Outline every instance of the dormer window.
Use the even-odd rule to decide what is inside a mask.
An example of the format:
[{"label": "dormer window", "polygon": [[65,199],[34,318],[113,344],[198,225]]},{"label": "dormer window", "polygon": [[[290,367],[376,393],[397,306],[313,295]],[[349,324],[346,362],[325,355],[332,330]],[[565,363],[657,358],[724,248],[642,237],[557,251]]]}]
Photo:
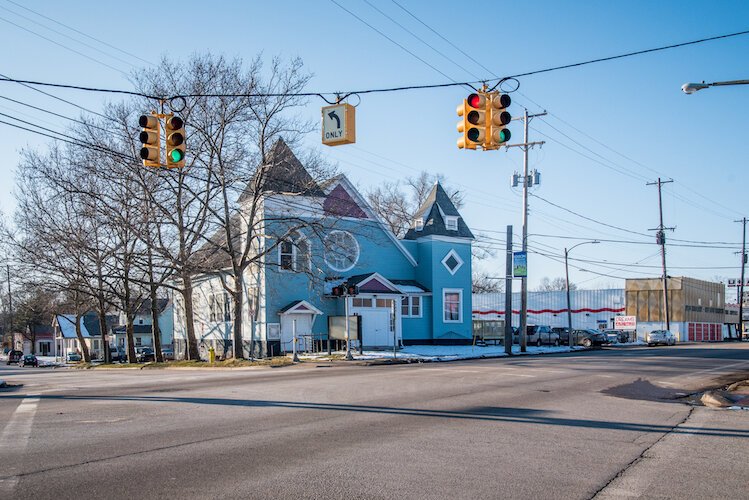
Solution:
[{"label": "dormer window", "polygon": [[422,231],[424,226],[424,222],[423,218],[419,217],[420,218],[416,218],[414,222],[414,227],[416,231]]},{"label": "dormer window", "polygon": [[445,226],[447,230],[453,231],[457,231],[458,229],[458,217],[454,216],[447,216],[445,220]]}]

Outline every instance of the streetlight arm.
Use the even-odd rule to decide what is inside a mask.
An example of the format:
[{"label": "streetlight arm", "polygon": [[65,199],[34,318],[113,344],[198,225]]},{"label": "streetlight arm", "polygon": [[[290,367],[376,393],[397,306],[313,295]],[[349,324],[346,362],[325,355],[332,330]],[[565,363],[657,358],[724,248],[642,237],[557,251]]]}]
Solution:
[{"label": "streetlight arm", "polygon": [[699,83],[686,83],[682,85],[682,91],[687,94],[691,94],[703,89],[713,86],[719,86],[740,85],[749,84],[749,80],[735,80],[731,81],[726,81],[707,83],[703,82]]}]

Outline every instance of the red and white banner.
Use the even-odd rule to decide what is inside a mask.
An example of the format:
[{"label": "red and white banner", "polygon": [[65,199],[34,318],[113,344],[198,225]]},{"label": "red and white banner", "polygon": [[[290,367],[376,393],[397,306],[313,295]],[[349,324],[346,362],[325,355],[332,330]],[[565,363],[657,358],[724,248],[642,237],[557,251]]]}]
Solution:
[{"label": "red and white banner", "polygon": [[614,328],[617,330],[636,330],[636,316],[614,316]]}]

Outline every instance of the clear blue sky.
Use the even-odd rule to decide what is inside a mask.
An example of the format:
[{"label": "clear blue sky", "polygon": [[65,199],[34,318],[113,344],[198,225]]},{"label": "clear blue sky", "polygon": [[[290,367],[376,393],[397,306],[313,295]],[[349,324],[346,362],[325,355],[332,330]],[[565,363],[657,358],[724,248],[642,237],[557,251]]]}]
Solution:
[{"label": "clear blue sky", "polygon": [[[733,221],[749,214],[746,200],[749,105],[749,86],[711,88],[687,97],[679,90],[682,82],[748,79],[749,35],[521,78],[519,91],[513,94],[512,115],[547,110],[548,116],[531,122],[530,139],[547,141],[530,152],[530,167],[542,172],[542,183],[531,192],[576,213],[631,232],[602,225],[531,197],[529,276],[531,289],[544,277],[563,277],[562,250],[580,241],[558,236],[620,240],[647,244],[605,242],[574,249],[573,257],[597,262],[572,262],[571,279],[585,287],[622,286],[621,277],[660,276],[660,258],[650,229],[658,226],[657,189],[646,184],[659,176],[676,180],[664,186],[664,223],[678,229],[668,236],[671,244],[681,240],[734,243],[723,248],[668,247],[669,274],[705,278],[738,276],[741,226]],[[388,0],[335,0],[438,70],[431,68],[329,0],[270,2],[179,2],[62,2],[18,0],[21,5],[153,63],[163,55],[178,59],[207,50],[250,60],[257,54],[301,57],[314,76],[308,90],[327,92],[466,81],[520,73],[749,29],[749,3],[741,1],[574,1],[486,2],[481,6],[460,2],[401,0],[397,2],[492,71],[492,75],[467,58]],[[410,176],[421,170],[444,174],[448,184],[461,188],[467,197],[462,213],[470,228],[504,241],[505,226],[512,223],[519,243],[521,223],[521,191],[510,187],[510,174],[523,168],[520,148],[492,152],[458,151],[455,108],[470,91],[456,88],[362,95],[357,111],[357,144],[332,148],[319,145],[319,133],[310,134],[307,143],[329,155],[364,190],[383,181]],[[5,1],[0,0],[0,42],[4,48],[0,72],[13,78],[130,90],[126,74],[146,63]],[[0,124],[0,209],[12,213],[14,172],[20,148],[42,146],[49,140]],[[0,95],[75,117],[82,111],[12,83],[1,82]],[[65,120],[0,99],[0,112],[63,131]],[[43,89],[90,109],[99,110],[105,96],[80,92]],[[495,275],[504,275],[502,248],[497,257],[477,264]],[[316,121],[322,101],[314,99],[305,110]],[[428,43],[438,54],[375,9],[373,5]],[[512,122],[513,142],[522,138],[522,123]],[[169,27],[180,43],[165,45]]]}]

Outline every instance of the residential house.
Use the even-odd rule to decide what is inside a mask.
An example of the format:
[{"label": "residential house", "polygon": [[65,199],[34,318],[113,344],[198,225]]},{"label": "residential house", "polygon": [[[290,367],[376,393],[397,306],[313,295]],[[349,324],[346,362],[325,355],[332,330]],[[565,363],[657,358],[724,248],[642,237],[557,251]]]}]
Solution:
[{"label": "residential house", "polygon": [[[436,183],[403,239],[398,239],[344,174],[320,183],[316,182],[283,141],[279,140],[273,147],[267,165],[263,166],[262,196],[259,211],[264,236],[257,251],[263,258],[244,275],[245,285],[243,343],[246,352],[253,344],[263,356],[292,351],[294,334],[305,349],[328,338],[328,319],[345,315],[345,310],[360,318],[362,341],[365,347],[392,348],[394,344],[426,344],[469,343],[472,338],[471,303],[471,249],[473,235],[440,184]],[[232,283],[228,257],[213,245],[203,249],[199,256],[206,272],[194,276],[194,302],[196,333],[202,348],[214,347],[220,355],[232,353],[232,325],[231,302],[221,282]],[[175,351],[184,353],[185,339],[184,305],[180,295],[175,294]],[[333,296],[332,289],[344,282],[358,287],[358,296],[343,298]],[[247,205],[236,219],[241,224],[249,210]],[[249,186],[239,202],[252,199]],[[222,241],[220,232],[210,241]]]},{"label": "residential house", "polygon": [[[146,299],[137,310],[134,319],[134,345],[137,347],[144,346],[153,347],[153,341],[151,303],[150,299]],[[172,347],[174,326],[173,319],[174,314],[172,302],[168,298],[157,299],[157,310],[159,311],[158,324],[161,337],[160,339],[162,347]],[[117,324],[111,327],[111,331],[110,344],[119,346],[121,348],[126,349],[126,327],[127,319],[124,313],[121,311],[117,317]]]}]

